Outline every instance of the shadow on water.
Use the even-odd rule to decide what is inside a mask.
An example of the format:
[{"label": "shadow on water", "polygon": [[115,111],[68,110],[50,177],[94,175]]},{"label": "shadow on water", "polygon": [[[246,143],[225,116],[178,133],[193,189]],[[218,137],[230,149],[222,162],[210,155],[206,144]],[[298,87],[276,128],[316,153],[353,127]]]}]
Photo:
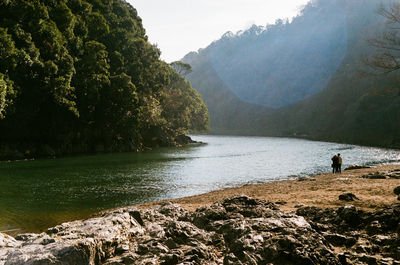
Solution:
[{"label": "shadow on water", "polygon": [[154,171],[163,171],[163,165],[173,162],[179,163],[187,158],[183,157],[170,157],[164,151],[159,152],[112,154],[97,155],[78,157],[71,157],[59,159],[48,159],[32,161],[0,162],[0,231],[18,229],[22,229],[17,232],[32,231],[38,231],[66,220],[83,218],[100,210],[155,200],[163,197],[165,190],[162,178],[154,173]]}]

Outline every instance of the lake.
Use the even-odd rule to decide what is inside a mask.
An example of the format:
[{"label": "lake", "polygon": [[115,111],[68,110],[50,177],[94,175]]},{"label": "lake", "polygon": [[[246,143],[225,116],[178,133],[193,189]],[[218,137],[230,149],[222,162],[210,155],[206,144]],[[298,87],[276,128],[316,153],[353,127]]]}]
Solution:
[{"label": "lake", "polygon": [[214,190],[250,184],[290,179],[300,175],[312,175],[331,171],[331,158],[334,154],[341,153],[344,166],[355,164],[378,164],[397,163],[400,159],[400,151],[352,145],[284,138],[225,136],[193,135],[192,139],[206,143],[199,145],[192,145],[181,148],[164,148],[142,153],[129,153],[107,154],[30,161],[0,162],[0,231],[11,230],[19,232],[37,232],[64,221],[85,217],[100,210],[157,200],[175,198],[204,193]]}]

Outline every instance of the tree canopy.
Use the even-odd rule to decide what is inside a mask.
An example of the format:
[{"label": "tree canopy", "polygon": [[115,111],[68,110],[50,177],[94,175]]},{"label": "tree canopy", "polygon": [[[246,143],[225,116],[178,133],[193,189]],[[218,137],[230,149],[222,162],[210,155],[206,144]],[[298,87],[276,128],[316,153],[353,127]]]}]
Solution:
[{"label": "tree canopy", "polygon": [[372,68],[375,72],[380,73],[386,74],[396,72],[400,69],[400,3],[393,3],[386,6],[382,4],[378,12],[385,20],[385,27],[375,38],[371,38],[367,40],[370,45],[375,48],[375,53],[367,58],[365,61],[366,65]]},{"label": "tree canopy", "polygon": [[58,1],[30,0],[0,1],[0,146],[13,145],[23,152],[40,154],[42,146],[47,146],[60,153],[69,153],[102,150],[108,151],[127,150],[140,150],[147,146],[164,145],[173,145],[177,136],[192,130],[204,130],[208,128],[208,115],[206,107],[198,93],[166,63],[160,60],[160,50],[149,42],[137,11],[124,0],[64,0]]}]

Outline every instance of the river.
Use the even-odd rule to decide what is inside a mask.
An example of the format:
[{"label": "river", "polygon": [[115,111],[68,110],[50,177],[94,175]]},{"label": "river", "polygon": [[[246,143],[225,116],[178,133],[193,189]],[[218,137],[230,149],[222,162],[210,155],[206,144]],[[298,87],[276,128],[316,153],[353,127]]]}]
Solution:
[{"label": "river", "polygon": [[151,201],[181,197],[203,193],[219,189],[240,186],[246,184],[260,183],[290,179],[300,175],[311,175],[330,172],[330,159],[334,154],[341,153],[344,166],[355,164],[378,164],[397,163],[400,159],[400,151],[351,145],[286,138],[194,135],[192,138],[205,144],[187,146],[182,148],[164,148],[142,153],[129,153],[107,154],[26,161],[0,162],[0,231],[37,232],[64,221],[87,217],[89,214],[106,209]]}]

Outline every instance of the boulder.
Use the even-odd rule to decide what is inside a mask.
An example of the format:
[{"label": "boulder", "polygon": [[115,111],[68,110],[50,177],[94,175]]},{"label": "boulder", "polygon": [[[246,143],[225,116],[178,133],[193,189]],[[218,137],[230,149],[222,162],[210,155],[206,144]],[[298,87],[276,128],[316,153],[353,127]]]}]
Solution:
[{"label": "boulder", "polygon": [[338,214],[341,219],[345,221],[345,223],[353,227],[359,225],[360,219],[361,219],[359,213],[353,205],[347,205],[338,209]]},{"label": "boulder", "polygon": [[395,193],[393,194],[400,195],[400,186],[396,186],[398,187],[395,187],[393,191]]},{"label": "boulder", "polygon": [[359,198],[355,197],[357,196],[351,193],[345,193],[340,195],[339,196],[339,200],[344,201],[348,201],[346,202],[350,201],[359,200]]}]

